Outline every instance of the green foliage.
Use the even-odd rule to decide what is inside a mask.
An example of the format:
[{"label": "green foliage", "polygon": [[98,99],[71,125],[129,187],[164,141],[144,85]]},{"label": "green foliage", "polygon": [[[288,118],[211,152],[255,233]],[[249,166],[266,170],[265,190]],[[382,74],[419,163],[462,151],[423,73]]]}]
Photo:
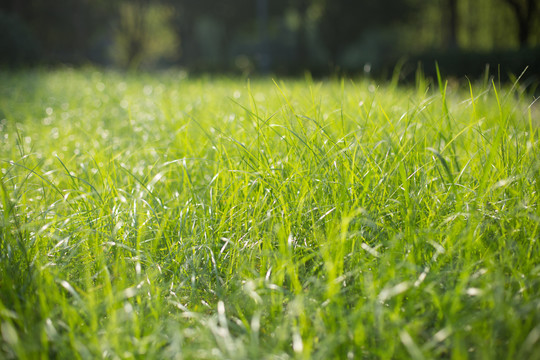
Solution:
[{"label": "green foliage", "polygon": [[374,29],[387,28],[399,21],[404,21],[412,10],[407,2],[398,0],[383,0],[375,2],[369,1],[341,0],[335,1],[324,1],[323,10],[323,15],[320,22],[320,35],[328,50],[332,61],[337,64],[338,56],[342,54],[349,46],[354,45],[367,30]]},{"label": "green foliage", "polygon": [[39,51],[38,42],[28,28],[17,16],[5,13],[0,10],[0,32],[2,36],[0,40],[0,64],[16,65],[17,64],[28,64],[36,61]]},{"label": "green foliage", "polygon": [[82,71],[0,73],[0,173],[0,358],[17,358],[380,358],[384,359],[433,358],[538,358],[540,314],[539,211],[540,177],[538,105],[519,83],[503,88],[493,82],[462,84],[447,81],[439,74],[436,84],[418,71],[416,88],[401,88],[395,83],[378,85],[370,81],[254,80],[190,78],[181,72],[128,75],[89,69]]},{"label": "green foliage", "polygon": [[169,25],[172,17],[171,7],[153,4],[143,1],[139,2],[124,2],[119,7],[119,20],[115,32],[115,41],[111,48],[111,57],[114,63],[122,67],[134,69],[141,67],[154,67],[161,62],[170,63],[177,59],[179,44],[178,36]]},{"label": "green foliage", "polygon": [[[444,0],[439,1],[397,0],[362,1],[356,0],[234,0],[222,1],[200,0],[117,0],[59,0],[55,1],[37,0],[29,1],[7,0],[0,3],[0,10],[14,20],[4,20],[3,56],[11,62],[24,63],[26,57],[34,54],[35,46],[25,40],[29,29],[40,46],[39,61],[46,63],[67,63],[79,65],[90,63],[128,68],[161,68],[171,65],[178,65],[194,71],[236,71],[244,73],[254,70],[253,64],[265,69],[287,74],[301,74],[307,69],[317,74],[342,70],[358,72],[367,64],[377,76],[391,69],[405,57],[448,51],[454,53],[487,52],[494,56],[503,51],[514,51],[511,56],[518,57],[524,53],[515,51],[532,49],[540,45],[540,8],[537,0]],[[464,61],[460,66],[460,74],[467,74],[472,70]]]}]

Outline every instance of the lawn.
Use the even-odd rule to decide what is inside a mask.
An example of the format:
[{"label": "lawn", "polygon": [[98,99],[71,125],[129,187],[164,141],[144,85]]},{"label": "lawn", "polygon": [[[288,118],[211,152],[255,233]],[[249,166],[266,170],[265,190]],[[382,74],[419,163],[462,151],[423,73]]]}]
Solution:
[{"label": "lawn", "polygon": [[0,72],[0,168],[1,172],[0,285],[0,358],[213,359],[540,359],[540,104],[533,104],[533,93],[519,82],[501,85],[496,78],[476,81],[417,78],[415,86],[376,82],[369,79],[237,79],[222,77],[191,77],[179,70],[153,74],[133,74],[93,69],[75,70]]}]

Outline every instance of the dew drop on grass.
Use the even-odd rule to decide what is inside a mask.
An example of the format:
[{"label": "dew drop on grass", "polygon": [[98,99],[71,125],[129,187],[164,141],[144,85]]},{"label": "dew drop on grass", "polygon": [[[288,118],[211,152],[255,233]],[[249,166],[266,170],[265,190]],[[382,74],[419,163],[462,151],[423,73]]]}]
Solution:
[{"label": "dew drop on grass", "polygon": [[370,63],[366,63],[363,68],[363,69],[365,73],[369,73],[371,72],[371,68],[372,68]]},{"label": "dew drop on grass", "polygon": [[259,313],[255,313],[251,321],[251,328],[252,332],[257,333],[259,332],[260,328],[260,315]]},{"label": "dew drop on grass", "polygon": [[145,85],[143,89],[143,93],[147,96],[150,96],[151,95],[153,91],[153,87],[150,85]]},{"label": "dew drop on grass", "polygon": [[480,296],[484,293],[482,289],[476,288],[468,288],[466,291],[467,295],[472,296]]},{"label": "dew drop on grass", "polygon": [[50,318],[47,318],[46,322],[45,323],[45,329],[46,333],[49,338],[54,338],[59,335],[53,323]]},{"label": "dew drop on grass", "polygon": [[1,333],[2,337],[6,343],[13,346],[17,344],[19,340],[17,333],[17,332],[13,326],[8,322],[2,322],[0,330],[1,330]]},{"label": "dew drop on grass", "polygon": [[130,314],[133,312],[133,305],[132,307],[131,303],[127,302],[124,305],[124,309],[125,313],[129,315]]},{"label": "dew drop on grass", "polygon": [[302,339],[298,331],[295,331],[293,334],[293,348],[294,352],[299,353],[303,351],[303,344]]}]

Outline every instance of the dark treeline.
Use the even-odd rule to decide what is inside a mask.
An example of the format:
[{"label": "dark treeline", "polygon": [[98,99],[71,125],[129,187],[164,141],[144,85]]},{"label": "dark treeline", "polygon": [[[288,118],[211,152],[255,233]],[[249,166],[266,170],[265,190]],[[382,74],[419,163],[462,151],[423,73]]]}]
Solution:
[{"label": "dark treeline", "polygon": [[371,74],[382,74],[406,58],[405,69],[413,67],[420,61],[427,63],[437,61],[451,73],[480,73],[487,63],[505,65],[510,72],[519,72],[528,64],[532,73],[538,74],[540,34],[540,0],[309,0],[118,0],[3,0],[0,4],[0,63],[9,66],[40,64],[95,64],[122,68],[145,69],[176,66],[195,71],[224,71],[245,73],[270,71],[287,74],[296,74],[308,70],[316,74],[340,71],[365,72]]}]

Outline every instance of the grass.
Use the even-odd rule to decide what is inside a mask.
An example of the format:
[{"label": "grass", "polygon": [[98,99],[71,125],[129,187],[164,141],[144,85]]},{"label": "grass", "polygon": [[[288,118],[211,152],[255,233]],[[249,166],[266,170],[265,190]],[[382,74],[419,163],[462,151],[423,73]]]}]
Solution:
[{"label": "grass", "polygon": [[416,86],[378,85],[369,80],[254,80],[191,78],[180,72],[130,75],[90,70],[0,72],[1,235],[0,242],[0,359],[70,358],[325,359],[339,358],[392,359],[514,359],[540,359],[540,290],[539,207],[540,181],[539,112],[531,93],[518,84],[504,86],[488,81],[470,84],[418,77]]}]

